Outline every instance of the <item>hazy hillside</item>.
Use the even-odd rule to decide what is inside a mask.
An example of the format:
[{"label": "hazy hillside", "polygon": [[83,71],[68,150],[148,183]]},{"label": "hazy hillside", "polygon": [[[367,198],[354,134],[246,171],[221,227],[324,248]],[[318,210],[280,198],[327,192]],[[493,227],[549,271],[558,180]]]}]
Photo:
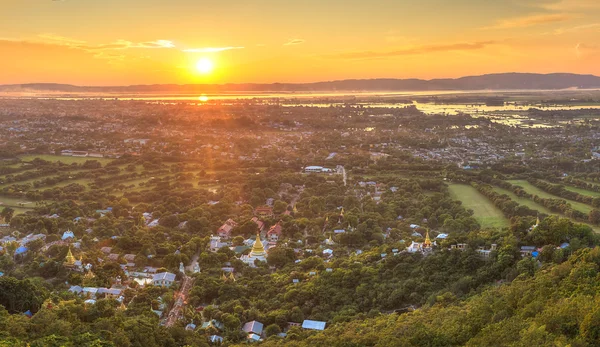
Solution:
[{"label": "hazy hillside", "polygon": [[0,92],[57,92],[80,93],[87,92],[106,93],[110,92],[119,93],[140,93],[163,92],[179,93],[234,92],[295,92],[318,91],[416,91],[439,90],[469,90],[500,89],[504,90],[517,89],[555,89],[578,88],[583,89],[600,88],[600,77],[589,75],[582,75],[561,73],[551,74],[503,73],[464,77],[456,79],[435,79],[431,80],[409,79],[381,79],[347,80],[294,84],[290,83],[256,84],[249,83],[243,84],[174,85],[170,84],[119,86],[99,86],[95,87],[48,83],[40,83],[9,85],[0,85]]}]

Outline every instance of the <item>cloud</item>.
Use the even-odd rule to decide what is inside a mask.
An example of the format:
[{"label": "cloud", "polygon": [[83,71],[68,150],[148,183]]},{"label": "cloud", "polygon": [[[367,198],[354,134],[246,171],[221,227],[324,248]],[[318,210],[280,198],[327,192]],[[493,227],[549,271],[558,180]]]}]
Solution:
[{"label": "cloud", "polygon": [[79,47],[90,49],[119,49],[142,48],[146,49],[167,48],[174,48],[176,47],[172,41],[166,40],[160,40],[144,42],[136,43],[127,40],[119,39],[114,42],[109,44],[91,45],[83,45]]},{"label": "cloud", "polygon": [[578,43],[575,47],[575,53],[577,57],[577,58],[581,58],[592,53],[597,52],[600,48],[600,46],[596,45],[583,43]]},{"label": "cloud", "polygon": [[143,49],[174,48],[176,47],[172,41],[168,40],[160,40],[141,42],[132,42],[127,40],[119,39],[111,43],[103,44],[90,44],[86,41],[76,39],[53,34],[51,33],[45,33],[37,36],[37,39],[31,40],[16,40],[18,41],[62,46],[89,51],[108,50],[115,50],[130,49],[134,48]]},{"label": "cloud", "polygon": [[553,33],[553,34],[558,35],[589,30],[596,29],[600,32],[600,23],[592,23],[590,24],[581,25],[577,26],[568,28],[563,28],[555,29]]},{"label": "cloud", "polygon": [[540,14],[518,17],[499,20],[495,25],[482,28],[486,30],[501,29],[522,28],[551,23],[562,22],[567,20],[571,18],[571,16],[566,14],[560,13],[553,14]]},{"label": "cloud", "polygon": [[496,41],[482,41],[478,42],[464,43],[440,44],[424,45],[390,51],[380,52],[369,51],[351,52],[328,55],[325,55],[326,58],[345,59],[374,59],[391,57],[423,54],[441,52],[457,51],[476,50],[485,48],[486,46],[496,44]]},{"label": "cloud", "polygon": [[236,46],[228,46],[226,47],[213,47],[195,48],[181,50],[184,52],[193,53],[213,53],[225,51],[230,50],[244,49],[246,47]]},{"label": "cloud", "polygon": [[45,33],[43,34],[39,34],[38,37],[44,41],[48,42],[52,42],[60,44],[62,43],[71,44],[84,44],[87,42],[80,40],[66,37],[49,33]]},{"label": "cloud", "polygon": [[292,39],[285,43],[284,42],[284,46],[295,45],[301,44],[305,42],[305,40],[301,39]]},{"label": "cloud", "polygon": [[62,36],[50,33],[43,33],[32,39],[0,38],[0,41],[12,42],[21,44],[40,45],[51,47],[62,47],[66,49],[73,49],[89,53],[95,58],[109,61],[110,63],[121,62],[128,57],[122,52],[129,49],[171,49],[176,47],[172,41],[166,40],[160,40],[140,42],[136,42],[120,39],[111,43],[101,44],[90,44],[86,41],[76,39]]},{"label": "cloud", "polygon": [[552,1],[539,3],[538,6],[544,9],[552,11],[563,11],[567,12],[582,11],[593,9],[600,9],[600,1],[596,0],[556,0]]}]

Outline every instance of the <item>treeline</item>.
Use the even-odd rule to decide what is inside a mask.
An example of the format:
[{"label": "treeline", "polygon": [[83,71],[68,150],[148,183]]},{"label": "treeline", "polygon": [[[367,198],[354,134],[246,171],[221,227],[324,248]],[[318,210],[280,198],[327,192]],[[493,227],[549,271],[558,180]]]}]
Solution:
[{"label": "treeline", "polygon": [[583,181],[573,177],[567,177],[563,179],[563,182],[576,187],[592,191],[599,192],[600,192],[600,185],[598,185]]},{"label": "treeline", "polygon": [[473,183],[472,186],[476,188],[480,193],[488,198],[498,208],[503,212],[506,217],[511,218],[517,216],[537,216],[539,212],[526,206],[519,204],[511,199],[508,195],[499,193],[494,191],[493,187],[487,184],[481,184]]},{"label": "treeline", "polygon": [[566,189],[563,185],[559,184],[554,184],[537,179],[528,179],[528,182],[537,187],[549,193],[563,198],[572,200],[593,206],[594,207],[600,207],[600,198],[596,198],[589,196],[583,195]]}]

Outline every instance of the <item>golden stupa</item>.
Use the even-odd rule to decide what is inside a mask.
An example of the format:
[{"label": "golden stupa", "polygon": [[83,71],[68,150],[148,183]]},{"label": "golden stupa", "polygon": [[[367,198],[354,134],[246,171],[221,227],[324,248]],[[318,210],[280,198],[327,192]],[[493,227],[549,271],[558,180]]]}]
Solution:
[{"label": "golden stupa", "polygon": [[432,246],[432,242],[431,242],[429,234],[429,230],[427,230],[426,233],[425,241],[423,243],[423,247],[430,248]]},{"label": "golden stupa", "polygon": [[252,250],[250,254],[252,256],[265,256],[266,254],[263,244],[260,238],[260,234],[257,234],[256,240],[253,245]]},{"label": "golden stupa", "polygon": [[64,262],[65,260],[65,266],[73,267],[75,263],[76,260],[71,251],[70,247],[69,246],[68,252],[66,256]]}]

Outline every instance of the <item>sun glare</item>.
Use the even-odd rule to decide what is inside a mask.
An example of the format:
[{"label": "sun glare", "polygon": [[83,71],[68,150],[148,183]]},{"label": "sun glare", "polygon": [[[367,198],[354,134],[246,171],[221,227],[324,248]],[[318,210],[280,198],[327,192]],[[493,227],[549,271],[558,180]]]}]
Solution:
[{"label": "sun glare", "polygon": [[203,59],[198,60],[196,64],[196,68],[199,73],[203,74],[207,74],[211,73],[214,68],[214,64],[213,63],[210,59],[206,58],[201,58]]}]

